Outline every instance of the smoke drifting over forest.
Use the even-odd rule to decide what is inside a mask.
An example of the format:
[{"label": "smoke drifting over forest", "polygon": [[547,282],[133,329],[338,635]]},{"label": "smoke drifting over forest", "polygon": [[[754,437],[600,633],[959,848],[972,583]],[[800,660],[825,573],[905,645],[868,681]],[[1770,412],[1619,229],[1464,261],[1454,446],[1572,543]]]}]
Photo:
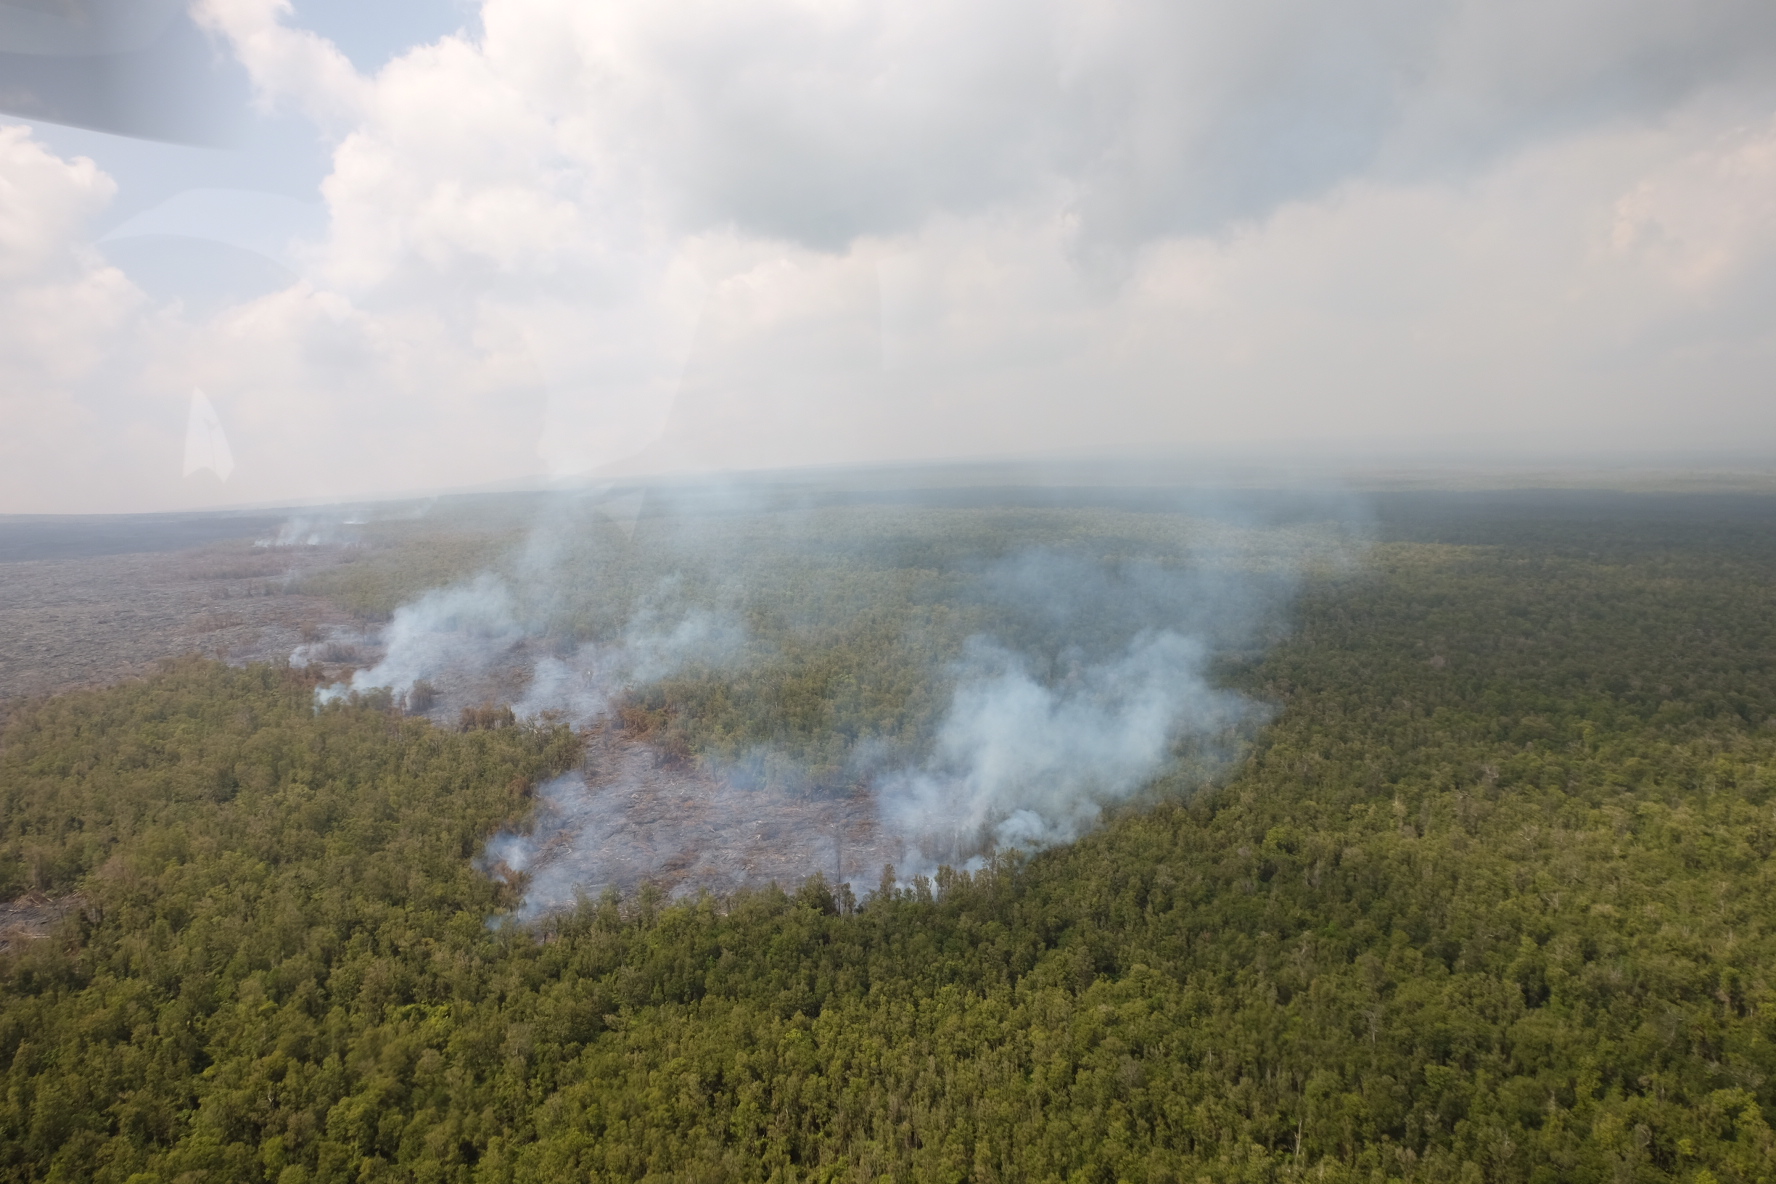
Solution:
[{"label": "smoke drifting over forest", "polygon": [[934,855],[967,858],[987,840],[1000,846],[1030,848],[1072,839],[1094,821],[1102,805],[1127,797],[1166,767],[1176,741],[1224,732],[1255,712],[1240,696],[1211,688],[1205,677],[1206,649],[1200,642],[1166,631],[1135,639],[1120,660],[1072,668],[1061,686],[1046,685],[1032,674],[1030,661],[989,639],[971,638],[966,659],[955,669],[956,685],[930,761],[920,769],[893,773],[884,779],[880,806],[886,823]]},{"label": "smoke drifting over forest", "polygon": [[732,656],[740,640],[736,623],[708,611],[692,611],[659,630],[648,605],[638,606],[632,627],[612,643],[585,643],[566,655],[533,651],[540,625],[524,611],[508,580],[484,571],[464,583],[433,590],[397,610],[379,638],[384,654],[373,666],[353,672],[348,681],[322,688],[321,700],[329,703],[352,693],[386,689],[405,702],[420,683],[457,687],[472,692],[511,674],[514,663],[525,666],[526,691],[511,707],[524,718],[554,714],[582,727],[606,713],[612,698],[627,687],[657,681],[693,660],[712,667]]},{"label": "smoke drifting over forest", "polygon": [[1216,682],[1215,662],[1259,649],[1286,629],[1286,608],[1306,564],[1346,561],[1353,536],[1342,526],[1264,526],[1225,505],[1162,513],[984,508],[779,509],[732,500],[656,501],[654,512],[615,525],[602,509],[553,504],[503,560],[400,604],[373,640],[381,655],[318,694],[323,703],[380,689],[441,721],[482,704],[509,706],[517,719],[565,721],[588,737],[585,766],[544,784],[529,829],[494,836],[481,865],[526,880],[525,916],[571,906],[576,897],[653,881],[677,894],[821,874],[867,891],[890,863],[905,876],[976,865],[994,849],[1038,849],[1079,837],[1103,812],[1184,765],[1196,783],[1225,770],[1269,708]]},{"label": "smoke drifting over forest", "polygon": [[1131,796],[1167,768],[1185,743],[1224,760],[1236,730],[1263,717],[1263,707],[1211,683],[1208,666],[1215,653],[1250,643],[1281,607],[1295,573],[1241,569],[1199,552],[1177,568],[1148,559],[1083,558],[1042,548],[1013,555],[984,571],[979,584],[1001,618],[995,630],[969,637],[961,657],[946,672],[954,689],[929,753],[917,767],[888,771],[880,780],[880,811],[887,826],[914,841],[923,856],[960,862],[987,845],[1033,849],[1073,839],[1095,821],[1102,807]]}]

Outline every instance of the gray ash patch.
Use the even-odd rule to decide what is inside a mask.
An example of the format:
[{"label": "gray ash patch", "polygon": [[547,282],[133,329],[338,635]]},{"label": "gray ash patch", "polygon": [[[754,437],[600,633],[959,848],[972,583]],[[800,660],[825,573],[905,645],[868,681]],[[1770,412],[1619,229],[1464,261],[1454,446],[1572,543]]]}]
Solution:
[{"label": "gray ash patch", "polygon": [[27,944],[50,936],[63,919],[84,907],[85,899],[76,893],[52,899],[39,892],[33,892],[12,901],[0,903],[0,954],[14,951]]},{"label": "gray ash patch", "polygon": [[626,894],[651,883],[676,899],[705,890],[720,893],[775,883],[788,888],[819,872],[831,882],[876,883],[883,866],[904,857],[902,843],[879,827],[872,795],[804,797],[767,789],[746,789],[691,766],[664,761],[656,751],[613,732],[594,732],[584,766],[539,787],[537,811],[529,833],[504,833],[491,840],[481,865],[491,874],[526,883],[526,897],[520,916],[527,920],[574,907],[579,898],[595,899],[608,888]]},{"label": "gray ash patch", "polygon": [[0,700],[109,683],[148,672],[162,659],[196,653],[237,663],[257,661],[286,662],[291,652],[307,640],[354,629],[351,617],[327,600],[294,592],[302,576],[340,562],[346,552],[336,547],[261,549],[242,541],[177,552],[155,552],[0,563]]}]

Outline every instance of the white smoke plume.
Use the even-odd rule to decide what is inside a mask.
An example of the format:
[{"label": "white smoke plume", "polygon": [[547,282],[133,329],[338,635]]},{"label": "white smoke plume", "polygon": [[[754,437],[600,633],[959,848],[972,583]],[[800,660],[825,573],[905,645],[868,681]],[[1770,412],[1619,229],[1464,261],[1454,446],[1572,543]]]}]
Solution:
[{"label": "white smoke plume", "polygon": [[614,698],[627,688],[645,685],[667,677],[693,663],[716,666],[736,661],[746,641],[743,626],[727,615],[705,611],[694,611],[669,624],[655,620],[652,614],[643,614],[617,643],[586,643],[567,658],[546,655],[536,662],[525,695],[512,707],[521,719],[554,713],[582,727],[606,714]]},{"label": "white smoke plume", "polygon": [[317,514],[313,515],[296,515],[284,521],[273,534],[254,540],[254,547],[276,549],[354,544],[359,540],[358,527],[364,525],[364,518]]},{"label": "white smoke plume", "polygon": [[[602,520],[594,503],[550,502],[543,522],[493,571],[403,604],[380,634],[381,657],[320,696],[325,701],[386,688],[398,702],[445,720],[459,707],[508,703],[518,718],[566,720],[587,737],[582,766],[539,787],[532,817],[491,839],[477,866],[524,886],[520,920],[572,907],[579,898],[654,882],[670,895],[797,881],[817,871],[863,895],[889,863],[905,876],[976,865],[995,849],[1035,850],[1071,841],[1182,765],[1186,789],[1227,770],[1269,709],[1218,682],[1217,662],[1252,658],[1283,633],[1286,607],[1307,564],[1349,562],[1351,536],[1322,522],[1276,527],[1203,497],[1191,502],[1204,516],[1065,510],[846,510],[830,516],[720,488],[658,505],[635,532]],[[924,677],[913,715],[835,706],[831,723],[809,736],[773,720],[770,696],[837,652],[863,664],[837,672],[833,693],[873,704],[876,654],[895,678]],[[925,621],[924,596],[949,623],[928,634],[848,633],[850,616],[913,594],[906,622]],[[682,713],[727,696],[749,713],[709,729]],[[689,697],[657,685],[678,678]]]},{"label": "white smoke plume", "polygon": [[[596,722],[625,689],[663,679],[692,662],[715,666],[734,661],[745,643],[744,628],[729,615],[698,608],[670,617],[645,605],[635,613],[620,638],[583,644],[566,656],[544,651],[549,620],[535,606],[549,601],[548,586],[516,590],[507,578],[485,571],[465,582],[431,591],[397,609],[381,634],[382,657],[371,666],[354,671],[348,680],[318,689],[318,702],[336,702],[351,694],[387,690],[399,701],[409,701],[419,683],[455,690],[454,698],[481,701],[510,698],[513,712],[522,719],[553,715],[581,728]],[[306,646],[293,653],[292,664],[303,664],[309,656]]]},{"label": "white smoke plume", "polygon": [[1209,534],[1179,563],[1038,548],[1013,555],[980,573],[981,596],[994,607],[994,631],[972,637],[948,673],[953,690],[930,751],[916,763],[877,778],[880,821],[906,848],[901,871],[928,872],[941,863],[968,866],[991,848],[1037,849],[1074,840],[1096,823],[1104,808],[1129,799],[1173,768],[1182,750],[1196,757],[1199,773],[1212,773],[1232,760],[1242,735],[1267,717],[1263,705],[1213,683],[1210,665],[1219,654],[1257,649],[1274,636],[1306,555],[1286,535],[1272,532],[1258,548],[1251,533]]},{"label": "white smoke plume", "polygon": [[586,880],[586,870],[573,861],[553,857],[584,833],[609,829],[616,821],[609,803],[586,791],[583,774],[574,771],[552,779],[537,789],[537,809],[528,831],[502,831],[491,838],[475,865],[487,874],[507,873],[525,876],[528,880],[518,919],[528,920],[553,909],[572,906],[579,896],[589,895],[597,885]]},{"label": "white smoke plume", "polygon": [[987,846],[1032,849],[1073,840],[1094,823],[1104,806],[1128,798],[1168,768],[1178,741],[1218,736],[1261,715],[1253,702],[1209,683],[1206,668],[1211,653],[1201,641],[1162,630],[1136,636],[1122,654],[1108,661],[1074,665],[1057,685],[1046,685],[1033,675],[1029,660],[988,639],[974,638],[956,671],[956,687],[930,759],[921,768],[890,775],[881,786],[879,804],[884,823],[910,840],[924,864],[938,858],[960,862]]},{"label": "white smoke plume", "polygon": [[354,692],[388,689],[399,697],[406,697],[418,682],[445,679],[463,683],[478,682],[510,655],[526,634],[517,621],[515,601],[504,581],[485,572],[465,584],[429,591],[416,601],[398,608],[383,633],[384,655],[374,666],[353,672],[348,681],[319,689],[320,702],[332,702]]}]

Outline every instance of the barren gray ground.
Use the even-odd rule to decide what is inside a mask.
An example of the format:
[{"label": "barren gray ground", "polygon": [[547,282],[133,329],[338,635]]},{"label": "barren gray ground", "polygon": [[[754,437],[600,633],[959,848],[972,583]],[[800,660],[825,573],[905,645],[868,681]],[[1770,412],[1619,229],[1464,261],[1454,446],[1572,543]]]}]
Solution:
[{"label": "barren gray ground", "polygon": [[[692,767],[665,764],[653,749],[627,741],[615,731],[590,734],[584,766],[541,788],[525,869],[530,874],[526,911],[536,914],[573,906],[578,895],[593,897],[608,886],[625,892],[650,882],[676,897],[707,889],[718,893],[775,883],[789,888],[818,871],[832,883],[847,881],[873,885],[885,864],[904,860],[899,842],[882,833],[870,793],[806,798],[772,790],[740,788]],[[511,869],[496,862],[491,871],[508,876]]]},{"label": "barren gray ground", "polygon": [[178,551],[0,562],[0,700],[113,682],[147,672],[161,659],[197,652],[231,661],[284,661],[302,640],[351,626],[350,618],[326,600],[289,591],[299,575],[339,562],[343,552],[337,547],[259,548],[243,540]]}]

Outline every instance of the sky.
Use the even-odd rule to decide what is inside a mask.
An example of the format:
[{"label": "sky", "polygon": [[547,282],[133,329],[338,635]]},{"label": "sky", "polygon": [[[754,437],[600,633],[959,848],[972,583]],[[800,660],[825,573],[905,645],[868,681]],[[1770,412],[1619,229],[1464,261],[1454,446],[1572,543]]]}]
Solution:
[{"label": "sky", "polygon": [[[1004,458],[1485,450],[1523,454],[1776,456],[1776,7],[1763,0],[1328,0],[1315,4],[1189,0],[484,0],[196,0],[184,18],[207,61],[205,145],[170,144],[0,115],[0,513],[120,512],[370,497],[538,481],[599,482],[652,473]],[[16,50],[34,4],[0,1],[0,53]]]}]

